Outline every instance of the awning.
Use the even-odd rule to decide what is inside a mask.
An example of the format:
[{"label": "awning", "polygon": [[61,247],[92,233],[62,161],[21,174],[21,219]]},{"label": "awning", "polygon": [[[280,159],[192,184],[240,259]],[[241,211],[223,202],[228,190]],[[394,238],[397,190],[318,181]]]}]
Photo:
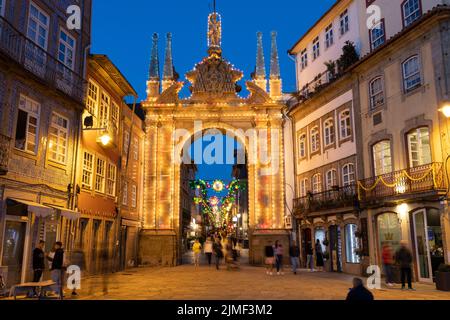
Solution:
[{"label": "awning", "polygon": [[31,213],[35,214],[36,217],[40,217],[44,218],[51,215],[55,213],[55,212],[54,208],[49,207],[35,202],[18,199],[12,198],[8,198],[16,202],[26,205],[27,207],[28,212]]},{"label": "awning", "polygon": [[71,210],[69,209],[57,207],[52,207],[55,209],[60,211],[61,216],[67,218],[67,219],[76,221],[79,217],[80,219],[81,214],[80,212]]}]

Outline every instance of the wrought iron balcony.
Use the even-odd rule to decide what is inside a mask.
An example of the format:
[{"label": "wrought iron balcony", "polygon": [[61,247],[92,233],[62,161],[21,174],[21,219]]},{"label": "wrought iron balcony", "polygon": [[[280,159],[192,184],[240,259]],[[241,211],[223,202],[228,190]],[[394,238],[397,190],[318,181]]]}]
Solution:
[{"label": "wrought iron balcony", "polygon": [[79,75],[51,55],[46,51],[29,39],[12,25],[7,20],[0,16],[0,52],[14,60],[24,68],[46,82],[50,87],[61,91],[80,103],[84,102],[85,80]]},{"label": "wrought iron balcony", "polygon": [[343,187],[335,187],[330,190],[314,194],[309,192],[307,196],[295,199],[294,204],[295,212],[301,215],[324,211],[333,209],[337,208],[356,207],[358,206],[358,203],[356,193],[356,185],[350,185]]},{"label": "wrought iron balcony", "polygon": [[0,175],[5,175],[8,171],[8,165],[10,152],[11,142],[11,138],[8,137],[4,135],[0,134]]},{"label": "wrought iron balcony", "polygon": [[429,193],[433,195],[447,192],[447,185],[445,175],[445,171],[442,163],[432,163],[429,164],[397,171],[387,174],[359,181],[358,186],[358,194],[359,200],[366,204],[373,202],[377,202],[385,199],[402,198],[412,195],[417,197],[421,194],[425,195]]}]

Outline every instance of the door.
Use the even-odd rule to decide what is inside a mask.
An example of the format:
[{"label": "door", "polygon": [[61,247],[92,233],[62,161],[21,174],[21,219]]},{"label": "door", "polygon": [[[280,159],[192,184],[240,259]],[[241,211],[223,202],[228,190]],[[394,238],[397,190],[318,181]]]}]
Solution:
[{"label": "door", "polygon": [[342,248],[341,245],[341,236],[340,227],[335,225],[331,226],[330,226],[329,230],[330,238],[330,251],[331,267],[332,271],[337,272],[342,272],[341,257]]},{"label": "door", "polygon": [[307,247],[310,246],[311,246],[312,249],[312,240],[311,229],[307,228],[302,230],[302,261],[303,267],[306,267],[307,257]]},{"label": "door", "polygon": [[24,248],[26,235],[26,231],[27,223],[23,222],[15,221],[6,221],[3,245],[2,265],[8,267],[8,272],[6,285],[9,287],[16,284],[21,283],[23,264]]}]

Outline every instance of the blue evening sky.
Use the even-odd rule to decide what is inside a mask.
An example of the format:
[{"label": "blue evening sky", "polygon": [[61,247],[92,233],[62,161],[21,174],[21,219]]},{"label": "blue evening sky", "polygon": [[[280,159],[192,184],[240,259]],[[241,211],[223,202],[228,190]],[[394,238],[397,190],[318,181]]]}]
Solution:
[{"label": "blue evening sky", "polygon": [[[205,57],[207,48],[206,40],[207,18],[212,8],[212,0],[169,0],[93,0],[93,24],[92,53],[107,54],[138,92],[140,99],[144,99],[149,66],[152,34],[156,31],[160,36],[159,49],[160,53],[161,71],[164,58],[165,34],[170,31],[173,35],[173,52],[175,68],[183,81],[185,73],[193,69],[195,64]],[[250,73],[254,70],[256,57],[256,32],[261,31],[264,35],[264,46],[267,72],[269,72],[270,56],[270,31],[275,30],[278,34],[278,45],[284,90],[288,92],[295,90],[295,69],[293,61],[287,56],[287,51],[336,0],[307,1],[303,0],[217,0],[217,8],[223,19],[223,34],[222,45],[225,58],[244,73],[244,81],[250,79]],[[217,166],[203,167],[201,177],[208,178],[214,176],[229,180],[230,167],[219,170]],[[240,84],[244,87],[243,80]]]}]

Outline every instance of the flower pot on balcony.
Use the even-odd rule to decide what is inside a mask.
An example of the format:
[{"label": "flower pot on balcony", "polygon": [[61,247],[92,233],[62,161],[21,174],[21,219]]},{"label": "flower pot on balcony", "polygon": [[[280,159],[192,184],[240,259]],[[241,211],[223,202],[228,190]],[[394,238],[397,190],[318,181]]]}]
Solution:
[{"label": "flower pot on balcony", "polygon": [[450,265],[441,265],[436,273],[436,278],[435,276],[436,282],[436,289],[442,291],[450,291]]}]

